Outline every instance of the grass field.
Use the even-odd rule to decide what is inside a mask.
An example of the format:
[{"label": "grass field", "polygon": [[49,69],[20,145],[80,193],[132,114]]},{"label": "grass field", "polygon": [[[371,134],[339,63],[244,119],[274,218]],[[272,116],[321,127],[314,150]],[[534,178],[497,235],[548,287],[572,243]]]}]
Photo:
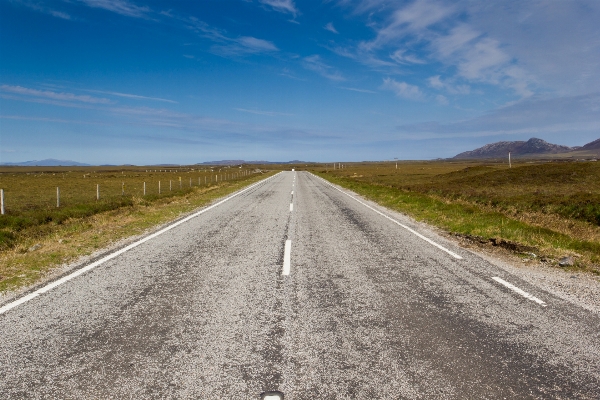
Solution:
[{"label": "grass field", "polygon": [[314,166],[312,170],[333,182],[353,190],[377,202],[438,226],[450,232],[466,236],[481,242],[498,243],[526,254],[532,253],[555,261],[564,256],[574,256],[576,267],[600,274],[600,162],[520,162],[511,168],[504,163],[489,163],[477,161],[434,161],[430,162],[398,162],[376,163],[346,163],[342,169],[333,169],[331,164]]},{"label": "grass field", "polygon": [[[0,217],[0,250],[13,247],[17,241],[19,233],[27,230],[29,234],[42,233],[51,223],[61,223],[70,218],[78,218],[90,216],[102,212],[132,205],[136,202],[150,203],[158,199],[183,195],[195,187],[207,187],[223,181],[239,180],[249,176],[252,170],[248,168],[228,167],[215,168],[173,167],[132,167],[126,168],[104,167],[0,167],[0,188],[4,190],[5,202],[5,215]],[[57,187],[59,191],[60,206],[57,206]]]},{"label": "grass field", "polygon": [[[269,175],[254,168],[229,168],[225,167],[201,170],[189,168],[132,167],[123,169],[90,167],[82,168],[11,168],[0,168],[0,186],[5,192],[5,215],[0,215],[0,292],[16,288],[37,281],[56,266],[70,261],[104,247],[117,240],[142,233],[147,229],[175,218]],[[61,197],[60,207],[56,207],[56,186],[60,187]],[[96,185],[100,185],[100,200],[96,200]],[[143,182],[146,182],[146,196],[143,195]],[[159,180],[161,184],[161,194],[157,193]],[[121,194],[125,182],[125,195]],[[169,181],[173,183],[169,191]]]}]

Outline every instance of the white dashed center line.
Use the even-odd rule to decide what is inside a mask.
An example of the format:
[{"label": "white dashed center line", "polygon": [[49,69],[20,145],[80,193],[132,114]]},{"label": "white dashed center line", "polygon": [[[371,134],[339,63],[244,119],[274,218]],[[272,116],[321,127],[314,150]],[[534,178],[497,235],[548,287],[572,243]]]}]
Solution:
[{"label": "white dashed center line", "polygon": [[284,259],[283,266],[282,275],[286,275],[286,276],[290,274],[290,268],[291,248],[291,240],[286,240],[285,244],[284,253]]},{"label": "white dashed center line", "polygon": [[534,296],[513,285],[510,283],[498,277],[492,277],[492,279],[521,295],[526,298],[535,302],[541,305],[542,306],[546,307],[547,305],[545,302]]},{"label": "white dashed center line", "polygon": [[290,212],[294,211],[293,210],[293,203],[290,203]]}]

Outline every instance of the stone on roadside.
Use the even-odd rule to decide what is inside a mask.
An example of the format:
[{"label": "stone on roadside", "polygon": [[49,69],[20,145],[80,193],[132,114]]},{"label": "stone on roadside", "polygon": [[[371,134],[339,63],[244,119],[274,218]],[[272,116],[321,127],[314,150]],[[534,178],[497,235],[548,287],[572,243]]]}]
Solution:
[{"label": "stone on roadside", "polygon": [[572,257],[568,256],[564,257],[559,260],[559,265],[563,267],[566,266],[570,266],[574,265],[574,261]]},{"label": "stone on roadside", "polygon": [[28,251],[31,252],[35,251],[41,248],[42,247],[41,243],[38,243],[34,245],[29,248]]}]

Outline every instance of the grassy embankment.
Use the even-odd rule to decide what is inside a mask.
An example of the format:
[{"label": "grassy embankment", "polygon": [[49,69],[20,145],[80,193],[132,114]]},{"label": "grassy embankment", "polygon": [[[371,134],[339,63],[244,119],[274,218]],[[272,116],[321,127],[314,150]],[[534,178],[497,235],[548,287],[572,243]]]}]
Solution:
[{"label": "grassy embankment", "polygon": [[[133,167],[122,170],[95,167],[77,168],[4,168],[0,169],[0,187],[5,190],[6,215],[0,215],[0,292],[12,289],[35,282],[54,267],[91,253],[120,239],[139,234],[156,225],[164,223],[264,178],[270,174],[254,173],[252,169],[216,168],[212,173],[210,169],[172,168],[159,170]],[[56,187],[60,187],[61,196],[60,207],[56,208]],[[100,200],[96,200],[96,184],[100,184]],[[143,182],[146,182],[146,196],[143,195]],[[157,193],[159,179],[161,183],[161,194]],[[121,195],[124,182],[125,195]],[[173,190],[168,189],[171,180]]]},{"label": "grassy embankment", "polygon": [[563,256],[572,256],[576,262],[573,268],[600,274],[600,162],[520,163],[509,169],[506,164],[474,162],[441,162],[399,162],[397,170],[394,163],[353,163],[340,170],[320,166],[312,171],[334,183],[341,185],[385,206],[410,215],[418,220],[425,221],[455,234],[463,235],[480,244],[499,245],[531,258],[531,253],[554,264]]}]

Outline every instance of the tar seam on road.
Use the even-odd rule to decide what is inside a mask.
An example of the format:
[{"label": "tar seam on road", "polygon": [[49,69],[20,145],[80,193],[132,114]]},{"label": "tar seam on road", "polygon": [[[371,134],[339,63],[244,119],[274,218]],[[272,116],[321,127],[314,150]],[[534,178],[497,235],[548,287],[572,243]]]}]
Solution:
[{"label": "tar seam on road", "polygon": [[87,272],[104,263],[172,229],[204,213],[249,190],[273,178],[279,174],[260,181],[222,200],[206,208],[176,222],[123,248],[100,259],[59,279],[12,302],[0,307],[0,315],[10,310],[35,298],[40,295],[47,292],[72,279]]},{"label": "tar seam on road", "polygon": [[285,245],[284,254],[284,258],[282,274],[286,276],[290,274],[290,266],[291,260],[290,262],[291,254],[291,240],[286,240]]},{"label": "tar seam on road", "polygon": [[492,277],[492,279],[503,285],[508,288],[516,292],[524,297],[537,303],[544,307],[548,306],[545,302],[534,296],[513,285],[510,283],[498,277]]},{"label": "tar seam on road", "polygon": [[442,246],[412,229],[381,212],[365,203],[353,196],[343,191],[324,179],[317,176],[327,184],[342,193],[382,216],[400,226],[405,229],[434,246],[442,250],[457,259],[462,259],[461,256]]}]

